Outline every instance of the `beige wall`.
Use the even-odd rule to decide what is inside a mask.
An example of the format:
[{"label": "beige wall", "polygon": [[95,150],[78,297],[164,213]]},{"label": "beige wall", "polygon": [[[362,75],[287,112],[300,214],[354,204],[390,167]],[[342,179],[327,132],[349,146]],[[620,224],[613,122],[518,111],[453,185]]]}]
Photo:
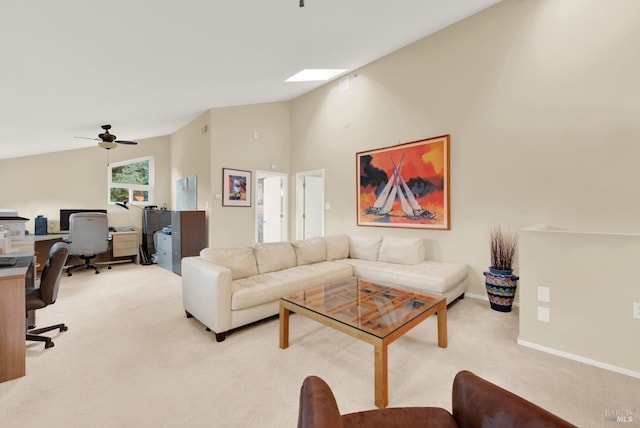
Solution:
[{"label": "beige wall", "polygon": [[206,211],[207,228],[210,221],[210,207],[213,199],[211,188],[210,154],[211,150],[209,112],[205,112],[185,126],[170,136],[171,170],[170,188],[171,196],[170,209],[175,209],[176,201],[176,181],[187,177],[196,176],[197,196],[197,209]]},{"label": "beige wall", "polygon": [[[548,223],[579,230],[632,231],[640,230],[638,196],[640,145],[640,108],[637,78],[640,73],[640,25],[640,2],[625,0],[613,2],[574,0],[508,0],[350,74],[350,90],[340,92],[336,81],[292,102],[292,171],[326,168],[326,201],[332,204],[326,218],[326,233],[348,232],[366,234],[416,235],[431,241],[430,256],[436,259],[467,262],[472,270],[471,294],[485,295],[482,272],[489,264],[488,237],[489,227],[500,224],[515,230],[535,223]],[[355,211],[356,177],[355,152],[445,134],[451,134],[451,197],[452,227],[450,231],[420,231],[356,226]]]},{"label": "beige wall", "polygon": [[[283,173],[289,173],[291,143],[290,142],[290,116],[289,103],[280,102],[216,109],[210,110],[211,136],[211,173],[212,193],[222,195],[222,168],[228,168],[251,171],[262,170]],[[210,247],[235,247],[255,244],[255,174],[253,174],[251,207],[234,207],[222,206],[222,199],[215,199],[212,204],[210,228]],[[259,133],[256,139],[254,132]]]},{"label": "beige wall", "polygon": [[59,209],[64,208],[108,209],[109,222],[111,226],[133,226],[139,229],[141,225],[141,210],[133,208],[128,211],[108,204],[107,185],[107,162],[115,162],[153,155],[155,166],[155,198],[158,205],[169,202],[170,196],[169,177],[169,137],[160,137],[142,140],[135,146],[122,146],[110,151],[95,147],[4,160],[0,160],[0,183],[10,183],[0,194],[0,208],[16,209],[19,215],[30,219],[26,224],[27,231],[34,232],[34,218],[38,215],[43,215],[49,219],[48,232],[57,232],[59,225]]},{"label": "beige wall", "polygon": [[[638,277],[635,267],[640,253],[640,234],[610,234],[531,228],[522,231],[520,240],[521,262],[521,298],[519,318],[519,342],[526,345],[588,359],[629,370],[640,378],[640,320],[632,318],[633,302],[640,302],[640,289],[637,285]],[[538,301],[538,287],[547,287],[551,290],[549,302]],[[538,308],[547,308],[550,314],[550,322],[538,321]]]}]

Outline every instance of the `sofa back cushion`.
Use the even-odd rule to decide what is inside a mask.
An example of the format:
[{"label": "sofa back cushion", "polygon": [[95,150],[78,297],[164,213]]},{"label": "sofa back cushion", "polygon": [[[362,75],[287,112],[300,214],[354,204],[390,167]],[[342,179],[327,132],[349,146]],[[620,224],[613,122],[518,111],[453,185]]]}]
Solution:
[{"label": "sofa back cushion", "polygon": [[231,270],[233,280],[255,275],[258,273],[255,254],[253,247],[244,247],[240,248],[228,248],[224,249],[206,248],[200,251],[201,257],[212,263],[226,267]]},{"label": "sofa back cushion", "polygon": [[329,261],[340,259],[344,259],[349,257],[349,240],[348,236],[343,234],[333,235],[323,237],[325,243],[326,249],[326,260]]},{"label": "sofa back cushion", "polygon": [[426,248],[423,240],[419,238],[384,237],[380,246],[378,257],[379,261],[384,262],[408,265],[412,265],[420,263],[424,261],[426,256]]},{"label": "sofa back cushion", "polygon": [[378,254],[382,238],[383,237],[353,236],[349,236],[349,244],[350,248],[349,253],[350,258],[374,261],[378,260]]},{"label": "sofa back cushion", "polygon": [[296,261],[297,265],[303,265],[321,262],[326,260],[326,248],[324,239],[320,237],[315,237],[304,240],[298,240],[291,243],[294,249],[296,256]]},{"label": "sofa back cushion", "polygon": [[296,254],[290,242],[274,242],[272,243],[259,243],[254,247],[258,270],[261,274],[280,270],[296,266]]}]

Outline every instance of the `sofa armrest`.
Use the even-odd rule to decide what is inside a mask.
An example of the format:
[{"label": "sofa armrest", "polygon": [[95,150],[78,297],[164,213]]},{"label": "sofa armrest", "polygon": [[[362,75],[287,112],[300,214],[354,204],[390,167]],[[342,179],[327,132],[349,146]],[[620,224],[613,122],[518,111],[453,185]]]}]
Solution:
[{"label": "sofa armrest", "polygon": [[557,427],[576,427],[571,424],[534,404],[467,371],[461,371],[456,376],[453,384],[452,401],[453,416],[461,428],[477,428],[490,426],[494,428],[510,428],[515,427],[524,428]]},{"label": "sofa armrest", "polygon": [[232,291],[231,287],[232,277],[231,269],[211,263],[198,256],[183,258],[181,262],[182,274],[182,293],[184,309],[213,331],[217,333],[225,332],[231,329],[231,301]]}]

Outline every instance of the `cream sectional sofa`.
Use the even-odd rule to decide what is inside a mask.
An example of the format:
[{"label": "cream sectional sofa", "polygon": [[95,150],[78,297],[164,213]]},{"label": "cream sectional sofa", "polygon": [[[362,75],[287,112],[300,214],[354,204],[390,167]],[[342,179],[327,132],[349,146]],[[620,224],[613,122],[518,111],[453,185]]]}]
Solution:
[{"label": "cream sectional sofa", "polygon": [[418,238],[381,237],[334,235],[296,241],[258,244],[252,247],[222,249],[204,248],[198,256],[182,258],[182,286],[183,304],[187,317],[194,317],[215,333],[217,342],[223,341],[228,331],[277,314],[279,310],[279,299],[284,296],[314,286],[355,276],[379,283],[442,295],[450,302],[463,295],[467,288],[467,265],[459,263],[439,262],[426,260],[426,248],[423,240]]}]

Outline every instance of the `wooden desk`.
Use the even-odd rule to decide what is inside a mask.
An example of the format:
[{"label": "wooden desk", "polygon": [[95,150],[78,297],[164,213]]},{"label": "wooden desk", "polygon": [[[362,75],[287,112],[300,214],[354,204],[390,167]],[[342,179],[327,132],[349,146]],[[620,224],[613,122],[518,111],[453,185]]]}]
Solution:
[{"label": "wooden desk", "polygon": [[25,355],[25,278],[33,258],[33,253],[13,253],[5,256],[18,257],[18,263],[26,264],[26,266],[0,268],[0,382],[6,381],[24,376],[26,372]]},{"label": "wooden desk", "polygon": [[[110,232],[112,239],[109,243],[108,252],[97,256],[92,262],[104,263],[129,260],[137,263],[139,247],[138,242],[138,231],[128,231],[126,232]],[[62,241],[69,234],[48,234],[46,235],[39,235],[35,236],[34,246],[38,264],[38,272],[41,272],[45,265],[48,258],[49,252],[54,243]],[[77,262],[76,258],[73,260],[69,259],[69,262]]]}]

